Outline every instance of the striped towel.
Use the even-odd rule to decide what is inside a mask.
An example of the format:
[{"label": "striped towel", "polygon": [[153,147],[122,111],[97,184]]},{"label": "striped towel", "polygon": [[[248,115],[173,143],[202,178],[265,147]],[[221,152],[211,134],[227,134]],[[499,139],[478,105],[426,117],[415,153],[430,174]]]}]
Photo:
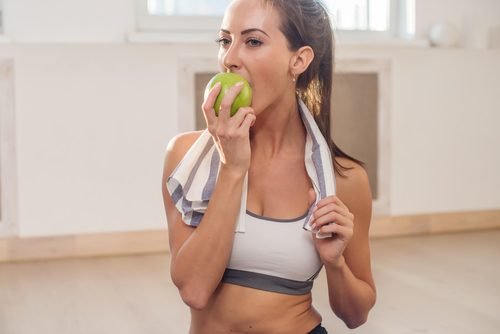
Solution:
[{"label": "striped towel", "polygon": [[[216,184],[220,163],[219,153],[209,132],[205,129],[167,180],[167,188],[175,205],[181,213],[184,223],[191,226],[199,226],[213,191]],[[305,150],[305,165],[307,173],[310,178],[316,193],[316,203],[321,199],[335,194],[335,180],[333,172],[333,163],[329,147],[310,112],[303,101],[299,100],[299,108],[302,120],[307,131]],[[248,181],[248,172],[244,179],[240,210],[235,232],[245,233],[245,223]],[[303,228],[308,231],[312,231],[309,223],[314,205],[309,210]],[[322,234],[316,231],[317,238],[323,238],[331,236],[331,234]]]}]

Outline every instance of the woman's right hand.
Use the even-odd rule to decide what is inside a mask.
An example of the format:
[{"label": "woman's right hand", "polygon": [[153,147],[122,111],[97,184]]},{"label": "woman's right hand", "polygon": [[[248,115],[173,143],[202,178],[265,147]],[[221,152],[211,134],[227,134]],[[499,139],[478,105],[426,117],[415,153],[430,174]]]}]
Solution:
[{"label": "woman's right hand", "polygon": [[217,83],[206,95],[202,107],[207,124],[208,129],[215,141],[224,168],[234,171],[243,175],[246,173],[250,165],[250,157],[251,153],[250,146],[249,130],[256,120],[255,111],[250,107],[243,107],[238,110],[234,116],[230,117],[230,111],[232,103],[241,90],[243,85],[239,83],[231,87],[225,95],[221,103],[218,118],[215,113],[214,106],[217,97],[221,89],[221,84]]}]

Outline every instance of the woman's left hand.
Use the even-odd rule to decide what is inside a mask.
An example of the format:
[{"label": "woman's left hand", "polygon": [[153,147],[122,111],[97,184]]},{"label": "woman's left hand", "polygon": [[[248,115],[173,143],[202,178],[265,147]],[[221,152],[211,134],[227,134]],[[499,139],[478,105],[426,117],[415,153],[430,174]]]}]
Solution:
[{"label": "woman's left hand", "polygon": [[[313,237],[316,247],[321,259],[325,266],[331,265],[336,267],[341,262],[344,250],[351,239],[353,235],[354,227],[354,216],[340,199],[336,196],[329,196],[320,200],[316,205],[313,212],[313,216],[310,223],[313,229]],[[332,237],[320,239],[315,236],[318,230],[323,234],[328,233],[332,233]],[[311,189],[310,197],[316,194]]]}]

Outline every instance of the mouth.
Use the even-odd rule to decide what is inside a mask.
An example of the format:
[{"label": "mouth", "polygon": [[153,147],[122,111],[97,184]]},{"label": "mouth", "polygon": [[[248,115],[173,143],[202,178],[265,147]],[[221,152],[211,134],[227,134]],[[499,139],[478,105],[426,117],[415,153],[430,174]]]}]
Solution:
[{"label": "mouth", "polygon": [[234,73],[239,75],[245,79],[248,83],[253,90],[253,83],[247,76],[237,72],[233,72],[229,70],[227,70],[226,73]]},{"label": "mouth", "polygon": [[250,87],[253,89],[253,82],[248,78],[244,76],[243,76],[247,81]]}]

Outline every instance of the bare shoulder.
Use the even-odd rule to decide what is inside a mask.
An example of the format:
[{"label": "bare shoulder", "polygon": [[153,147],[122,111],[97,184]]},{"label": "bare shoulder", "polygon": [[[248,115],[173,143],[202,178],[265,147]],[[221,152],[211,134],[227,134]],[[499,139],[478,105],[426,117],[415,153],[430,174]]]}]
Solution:
[{"label": "bare shoulder", "polygon": [[368,175],[364,167],[357,163],[346,158],[341,158],[337,157],[337,162],[348,169],[342,171],[343,176],[339,175],[335,172],[336,184],[336,193],[339,198],[356,218],[355,231],[360,229],[364,230],[362,234],[367,234],[370,223],[372,211],[372,195]]},{"label": "bare shoulder", "polygon": [[201,135],[202,131],[196,131],[192,132],[188,132],[177,135],[169,141],[165,154],[164,160],[162,182],[162,189],[164,197],[168,203],[169,197],[166,187],[166,183],[168,178],[185,155],[190,148],[194,143]]},{"label": "bare shoulder", "polygon": [[177,135],[170,140],[167,146],[166,153],[166,157],[170,161],[169,165],[173,164],[177,165],[187,152],[189,149],[200,136],[203,131],[193,131],[191,132],[185,132]]},{"label": "bare shoulder", "polygon": [[200,137],[202,131],[197,131],[195,132],[188,132],[179,134],[170,140],[167,147],[165,155],[162,179],[162,192],[168,226],[170,250],[173,258],[176,256],[178,250],[192,232],[192,228],[185,225],[182,221],[181,213],[177,210],[167,189],[166,185],[168,178],[196,140]]},{"label": "bare shoulder", "polygon": [[349,159],[341,157],[337,157],[336,160],[340,165],[347,168],[346,170],[342,170],[343,177],[337,173],[335,173],[336,182],[337,188],[337,192],[341,198],[341,194],[342,195],[348,198],[354,197],[358,197],[362,194],[369,195],[371,200],[371,192],[369,180],[368,175],[364,167],[357,163]]}]

